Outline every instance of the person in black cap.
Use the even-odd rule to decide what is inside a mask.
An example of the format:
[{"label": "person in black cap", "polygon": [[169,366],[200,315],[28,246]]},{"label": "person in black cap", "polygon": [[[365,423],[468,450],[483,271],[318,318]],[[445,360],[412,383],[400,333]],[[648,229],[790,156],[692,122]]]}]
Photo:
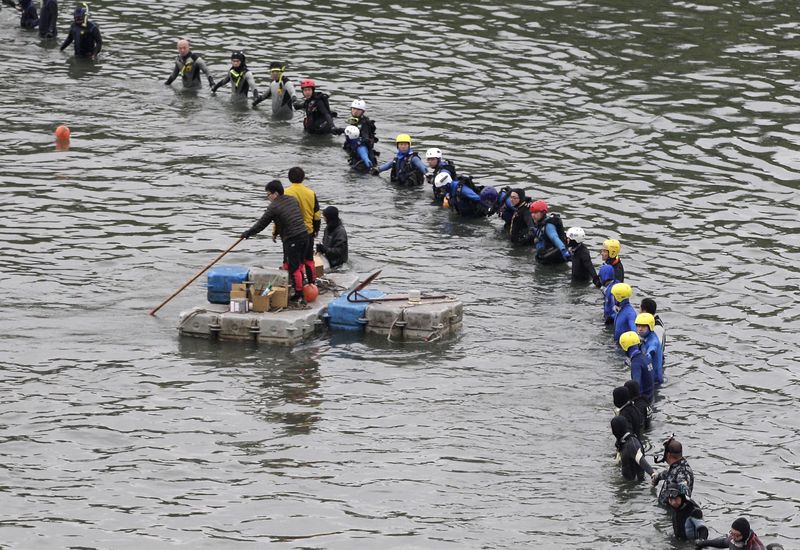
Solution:
[{"label": "person in black cap", "polygon": [[653,471],[645,457],[643,448],[638,438],[632,433],[630,425],[627,419],[621,416],[615,416],[611,421],[612,432],[616,439],[615,445],[617,450],[617,461],[619,462],[623,478],[630,481],[636,480],[641,481],[644,479],[644,474],[653,475]]},{"label": "person in black cap", "polygon": [[510,204],[513,209],[513,213],[507,221],[505,227],[511,241],[516,244],[533,244],[534,234],[536,226],[529,209],[530,205],[530,200],[526,195],[525,189],[517,188],[510,191],[509,196],[509,200]]},{"label": "person in black cap", "polygon": [[686,496],[691,497],[693,489],[694,477],[692,469],[682,454],[682,445],[673,435],[664,442],[664,451],[661,460],[655,459],[656,462],[666,462],[669,466],[669,468],[658,473],[652,477],[651,481],[653,486],[657,486],[659,482],[664,481],[664,485],[662,487],[658,497],[659,504],[663,506],[667,506],[667,499],[666,488],[671,485],[680,485],[687,488]]},{"label": "person in black cap", "polygon": [[686,487],[682,485],[669,484],[666,489],[666,493],[670,510],[674,535],[680,540],[705,540],[708,536],[708,530],[704,525],[702,512],[698,505],[692,500],[686,496]]},{"label": "person in black cap", "polygon": [[759,539],[756,533],[751,530],[750,525],[747,519],[743,517],[739,517],[732,523],[731,528],[727,536],[711,539],[698,543],[694,548],[699,549],[708,547],[717,548],[728,548],[734,550],[766,550],[764,545]]},{"label": "person in black cap", "polygon": [[74,11],[73,16],[74,20],[69,30],[67,37],[61,45],[59,50],[63,51],[69,44],[74,43],[74,56],[80,58],[95,59],[102,49],[103,41],[99,28],[95,23],[89,20],[89,15],[88,4],[82,2]]},{"label": "person in black cap", "polygon": [[269,87],[266,92],[253,101],[253,108],[270,97],[273,117],[281,119],[292,119],[294,110],[293,104],[296,99],[296,94],[294,86],[288,77],[283,74],[287,66],[283,63],[273,61],[270,65],[271,81]]},{"label": "person in black cap", "polygon": [[335,269],[348,261],[348,239],[346,231],[339,216],[339,210],[334,206],[328,206],[322,212],[326,225],[324,230],[322,242],[316,245],[316,252],[324,255],[330,264],[331,269]]},{"label": "person in black cap", "polygon": [[643,429],[649,428],[650,418],[652,411],[650,404],[646,397],[641,395],[640,386],[638,382],[634,380],[629,380],[624,383],[624,385],[628,390],[630,399],[639,412],[643,420],[642,425]]},{"label": "person in black cap", "polygon": [[246,98],[252,89],[253,98],[255,102],[259,97],[254,78],[252,74],[248,69],[246,63],[246,57],[243,51],[237,50],[232,53],[231,58],[231,66],[227,75],[210,88],[213,94],[221,87],[230,82],[232,86],[232,95],[235,97]]},{"label": "person in black cap", "polygon": [[21,12],[20,27],[24,29],[31,30],[35,28],[39,25],[39,18],[36,6],[33,2],[33,0],[20,0],[19,7]]},{"label": "person in black cap", "polygon": [[641,414],[630,399],[630,395],[628,390],[625,386],[621,386],[614,389],[612,393],[616,415],[623,416],[628,420],[632,430],[637,436],[641,435],[643,420]]}]

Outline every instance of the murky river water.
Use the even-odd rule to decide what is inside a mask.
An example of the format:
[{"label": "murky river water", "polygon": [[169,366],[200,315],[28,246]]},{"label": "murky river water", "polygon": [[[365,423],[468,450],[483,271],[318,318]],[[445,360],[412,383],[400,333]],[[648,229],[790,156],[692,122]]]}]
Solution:
[{"label": "murky river water", "polygon": [[[649,487],[624,483],[612,461],[611,391],[627,374],[602,325],[599,292],[566,284],[565,270],[536,268],[529,251],[515,250],[497,236],[498,220],[463,223],[430,204],[429,191],[415,193],[349,171],[337,139],[304,139],[300,121],[272,121],[267,111],[232,106],[227,93],[191,95],[166,87],[177,35],[188,35],[220,79],[232,49],[243,48],[263,89],[271,60],[288,60],[290,77],[315,77],[341,114],[355,96],[366,98],[387,157],[394,134],[410,132],[420,150],[437,145],[483,184],[525,186],[587,232],[595,253],[604,237],[618,236],[635,297],[655,296],[669,331],[667,373],[649,443],[676,432],[696,473],[695,493],[713,533],[725,532],[735,516],[746,515],[763,540],[797,547],[800,536],[800,437],[798,364],[800,229],[800,18],[794,2],[447,2],[432,9],[381,2],[103,2],[90,5],[107,42],[99,64],[90,68],[69,64],[67,56],[19,29],[11,9],[0,11],[0,111],[4,313],[0,322],[0,548],[253,548],[276,542],[291,548],[680,548]],[[176,314],[205,299],[198,283],[151,319],[146,313],[231,242],[264,209],[263,184],[299,163],[324,204],[337,204],[349,231],[354,269],[365,273],[383,267],[382,287],[435,289],[457,294],[467,305],[463,335],[428,347],[333,336],[289,350],[178,339]],[[227,259],[230,263],[279,262],[279,247],[262,238],[248,241]],[[62,122],[74,131],[70,152],[55,152],[51,131]],[[61,5],[62,38],[72,7]]]}]

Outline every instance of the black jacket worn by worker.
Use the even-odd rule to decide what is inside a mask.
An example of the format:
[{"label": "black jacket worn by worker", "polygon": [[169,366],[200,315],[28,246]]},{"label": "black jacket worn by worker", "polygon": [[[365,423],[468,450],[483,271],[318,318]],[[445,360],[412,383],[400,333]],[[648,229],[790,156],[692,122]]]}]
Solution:
[{"label": "black jacket worn by worker", "polygon": [[626,418],[629,422],[632,432],[637,435],[640,435],[643,427],[643,419],[641,413],[630,399],[628,389],[623,386],[613,389],[613,400],[618,415]]},{"label": "black jacket worn by worker", "polygon": [[33,2],[33,0],[21,0],[20,3],[19,8],[21,12],[20,21],[20,26],[25,29],[31,30],[35,28],[39,25],[39,18],[36,7]]},{"label": "black jacket worn by worker", "polygon": [[529,209],[529,200],[526,198],[521,200],[516,209],[516,211],[511,219],[509,227],[509,236],[511,241],[516,244],[530,244],[533,242],[535,227],[536,226]]},{"label": "black jacket worn by worker", "polygon": [[643,429],[649,428],[650,418],[652,412],[649,400],[641,394],[640,386],[638,382],[634,380],[629,380],[624,383],[624,387],[628,388],[630,399],[639,412],[642,418],[642,425]]},{"label": "black jacket worn by worker", "polygon": [[299,99],[295,102],[294,106],[296,110],[301,110],[305,112],[304,125],[304,130],[310,134],[330,134],[335,128],[333,120],[333,115],[329,107],[328,95],[321,92],[315,91],[311,97],[307,99]]},{"label": "black jacket worn by worker", "polygon": [[[702,509],[692,500],[687,498],[683,495],[680,496],[682,503],[680,507],[676,509],[670,506],[670,511],[674,535],[678,540],[683,540],[699,538],[697,532],[692,528],[693,524],[700,523],[696,520],[703,520]],[[687,522],[689,522],[689,527],[690,533],[687,533]],[[695,521],[689,521],[691,517]]]},{"label": "black jacket worn by worker", "polygon": [[101,51],[103,42],[99,27],[91,21],[87,21],[85,25],[73,22],[69,30],[67,37],[61,45],[60,50],[62,51],[73,42],[75,57],[90,58],[94,57]]},{"label": "black jacket worn by worker", "polygon": [[348,240],[346,231],[338,215],[338,210],[333,207],[327,207],[323,212],[327,222],[324,230],[323,239],[319,250],[328,259],[331,269],[337,268],[347,262],[348,258]]},{"label": "black jacket worn by worker", "polygon": [[616,439],[615,447],[617,448],[619,461],[623,478],[630,481],[634,480],[643,481],[645,473],[652,475],[653,471],[645,457],[643,448],[638,438],[632,433],[628,420],[621,416],[615,416],[611,422],[612,431]]},{"label": "black jacket worn by worker", "polygon": [[299,203],[295,197],[285,195],[281,195],[270,203],[263,215],[250,229],[246,231],[244,236],[248,238],[259,233],[265,229],[270,223],[274,222],[278,234],[284,242],[298,237],[307,238],[307,232],[305,223],[300,208]]},{"label": "black jacket worn by worker", "polygon": [[624,267],[619,257],[614,258],[608,258],[605,263],[610,264],[613,268],[616,281],[620,282],[624,282]]},{"label": "black jacket worn by worker", "polygon": [[57,34],[58,5],[57,0],[44,0],[41,10],[39,22],[39,33],[41,38],[55,38]]},{"label": "black jacket worn by worker", "polygon": [[587,247],[582,243],[578,243],[569,247],[572,255],[572,281],[584,283],[591,281],[599,289],[601,285],[595,268],[592,262],[590,253]]}]

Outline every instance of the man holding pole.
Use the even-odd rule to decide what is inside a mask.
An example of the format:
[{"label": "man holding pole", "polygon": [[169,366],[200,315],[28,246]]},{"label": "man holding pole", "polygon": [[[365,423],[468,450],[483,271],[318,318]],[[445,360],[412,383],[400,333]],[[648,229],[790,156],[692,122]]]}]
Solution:
[{"label": "man holding pole", "polygon": [[270,203],[263,215],[252,227],[242,233],[241,237],[246,239],[261,232],[271,223],[275,223],[276,233],[273,237],[273,243],[279,235],[283,244],[283,251],[295,292],[290,301],[300,303],[303,299],[303,263],[307,245],[308,234],[298,200],[294,197],[285,195],[283,186],[279,180],[272,180],[266,186],[267,197]]}]

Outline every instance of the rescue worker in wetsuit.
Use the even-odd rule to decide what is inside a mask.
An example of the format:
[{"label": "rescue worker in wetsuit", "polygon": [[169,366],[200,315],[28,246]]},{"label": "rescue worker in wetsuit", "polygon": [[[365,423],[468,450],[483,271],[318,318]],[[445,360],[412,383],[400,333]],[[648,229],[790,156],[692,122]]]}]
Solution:
[{"label": "rescue worker in wetsuit", "polygon": [[216,93],[219,88],[231,82],[232,89],[231,92],[233,97],[246,99],[251,90],[254,101],[259,97],[255,82],[253,75],[248,69],[246,63],[246,57],[243,51],[237,50],[231,54],[231,66],[227,74],[215,84],[211,88],[212,93]]},{"label": "rescue worker in wetsuit", "polygon": [[31,30],[35,29],[39,24],[39,18],[36,6],[32,0],[20,0],[19,8],[21,12],[20,19],[20,27],[24,29]]},{"label": "rescue worker in wetsuit", "polygon": [[612,432],[616,439],[615,446],[617,450],[617,461],[620,465],[622,475],[624,479],[631,481],[637,480],[642,482],[645,473],[652,475],[653,471],[646,459],[643,448],[637,436],[633,434],[627,419],[621,416],[615,416],[611,421]]},{"label": "rescue worker in wetsuit", "polygon": [[614,273],[612,265],[603,264],[599,270],[598,275],[601,283],[604,296],[603,306],[604,324],[609,325],[613,324],[616,316],[615,300],[611,291],[618,282],[614,278]]},{"label": "rescue worker in wetsuit", "polygon": [[630,378],[638,383],[642,394],[652,403],[655,390],[652,365],[648,357],[641,348],[640,344],[640,340],[636,332],[630,331],[622,334],[618,341],[620,346],[625,352],[630,364]]},{"label": "rescue worker in wetsuit", "polygon": [[433,187],[444,190],[444,195],[442,206],[453,210],[459,215],[465,217],[482,217],[486,215],[487,209],[484,205],[481,199],[480,190],[476,189],[471,179],[467,176],[463,176],[456,180],[453,180],[448,172],[444,171],[438,174]]},{"label": "rescue worker in wetsuit", "polygon": [[291,119],[293,115],[293,105],[297,98],[294,85],[288,77],[284,75],[286,65],[279,62],[271,62],[270,68],[271,81],[266,92],[253,101],[253,108],[267,99],[271,99],[272,114],[274,118],[285,120]]},{"label": "rescue worker in wetsuit", "polygon": [[[263,231],[270,223],[274,222],[276,230],[282,241],[284,256],[294,288],[294,295],[289,299],[293,302],[301,302],[303,298],[303,260],[307,244],[307,232],[298,200],[293,197],[284,194],[284,188],[279,180],[272,180],[265,187],[270,204],[259,220],[250,228],[241,234],[242,238],[247,239]],[[277,237],[273,236],[273,242]]]},{"label": "rescue worker in wetsuit", "polygon": [[670,512],[674,534],[677,539],[682,540],[705,540],[708,536],[708,530],[703,521],[703,515],[701,510],[697,503],[690,499],[687,495],[685,486],[671,483],[666,486],[665,494],[667,499],[667,504]]},{"label": "rescue worker in wetsuit", "polygon": [[441,194],[442,188],[437,188],[434,184],[438,175],[442,173],[449,173],[451,180],[456,180],[457,176],[456,169],[454,164],[444,159],[441,149],[437,148],[430,148],[425,152],[426,161],[428,166],[428,170],[425,176],[426,181],[433,186],[434,199],[437,203],[441,203],[444,198]]},{"label": "rescue worker in wetsuit", "polygon": [[513,213],[506,224],[507,229],[507,233],[512,243],[526,245],[533,244],[536,230],[536,224],[530,212],[530,200],[526,195],[525,190],[518,188],[510,190],[509,197],[509,204]]},{"label": "rescue worker in wetsuit", "polygon": [[585,240],[585,231],[579,227],[572,227],[566,231],[567,247],[572,257],[572,264],[571,281],[577,283],[585,283],[591,281],[597,288],[601,288],[601,283],[591,259],[591,256],[583,241]]},{"label": "rescue worker in wetsuit", "polygon": [[732,524],[727,536],[711,539],[698,543],[694,548],[699,549],[710,547],[715,548],[727,548],[731,550],[765,550],[765,547],[756,534],[751,528],[747,519],[743,517],[738,517]]},{"label": "rescue worker in wetsuit", "polygon": [[57,0],[43,0],[39,20],[39,34],[42,39],[51,39],[56,38],[57,34],[58,5]]},{"label": "rescue worker in wetsuit", "polygon": [[537,200],[530,205],[530,212],[535,223],[534,242],[536,249],[535,259],[539,262],[545,264],[551,264],[567,262],[571,259],[571,255],[565,244],[566,236],[562,222],[558,214],[548,213],[548,204],[542,200]]},{"label": "rescue worker in wetsuit", "polygon": [[633,307],[630,303],[630,299],[632,295],[632,288],[627,283],[617,283],[612,287],[611,292],[613,296],[617,310],[614,321],[614,340],[619,342],[619,337],[625,332],[632,331],[636,332],[636,325],[635,323],[636,313]]},{"label": "rescue worker in wetsuit", "polygon": [[615,411],[615,416],[623,416],[628,420],[632,430],[637,436],[641,435],[643,424],[643,419],[640,412],[631,400],[628,389],[624,386],[620,386],[613,390],[612,395]]},{"label": "rescue worker in wetsuit", "polygon": [[414,186],[422,184],[427,169],[417,153],[413,151],[411,135],[405,134],[399,134],[396,138],[396,143],[397,151],[395,156],[392,160],[388,161],[371,171],[372,175],[376,175],[387,170],[391,170],[390,175],[390,182],[402,185]]},{"label": "rescue worker in wetsuit", "polygon": [[331,111],[329,101],[329,95],[316,91],[316,84],[314,80],[310,79],[305,79],[300,81],[300,86],[303,98],[294,101],[294,108],[305,113],[304,122],[304,132],[315,135],[321,135],[335,133],[339,133],[334,123],[333,118],[337,116],[335,112]]},{"label": "rescue worker in wetsuit", "polygon": [[693,491],[694,477],[693,471],[688,463],[682,453],[682,445],[673,435],[665,441],[663,445],[664,449],[663,454],[660,460],[656,457],[655,462],[664,462],[668,465],[668,469],[659,472],[651,478],[652,485],[656,486],[663,481],[664,483],[658,495],[658,501],[660,505],[667,506],[667,492],[666,490],[669,485],[682,485],[686,487],[686,496],[691,497]]},{"label": "rescue worker in wetsuit", "polygon": [[184,38],[180,38],[177,42],[177,49],[178,55],[176,59],[172,73],[165,82],[166,85],[171,85],[174,80],[180,75],[184,88],[196,88],[201,86],[200,74],[205,73],[209,86],[213,89],[215,84],[213,78],[209,73],[206,63],[201,56],[191,51],[189,41]]},{"label": "rescue worker in wetsuit", "polygon": [[666,334],[665,325],[657,313],[657,304],[655,300],[651,298],[644,298],[640,305],[640,313],[649,313],[654,316],[655,322],[655,326],[654,331],[658,337],[662,348],[662,358],[665,354]]},{"label": "rescue worker in wetsuit", "polygon": [[620,282],[624,282],[624,269],[619,254],[621,246],[619,241],[615,239],[608,239],[603,242],[601,250],[601,256],[603,263],[610,265],[614,268],[615,275],[615,279]]},{"label": "rescue worker in wetsuit", "polygon": [[643,429],[648,429],[650,424],[650,419],[652,411],[649,401],[642,395],[639,383],[634,380],[627,380],[623,385],[628,389],[630,398],[640,413],[643,421]]},{"label": "rescue worker in wetsuit", "polygon": [[[351,115],[348,121],[348,126],[344,129],[345,141],[342,148],[349,154],[348,161],[353,168],[359,171],[371,171],[377,164],[377,155],[373,147],[377,141],[375,124],[365,114],[367,106],[365,101],[361,99],[355,99],[351,105]],[[338,129],[335,133],[339,134]]]},{"label": "rescue worker in wetsuit", "polygon": [[292,167],[287,174],[291,185],[286,190],[287,196],[294,196],[299,202],[307,232],[307,244],[303,259],[308,283],[314,283],[316,279],[316,268],[314,260],[315,239],[319,232],[321,224],[321,214],[316,193],[304,184],[305,174],[303,169],[299,167]]},{"label": "rescue worker in wetsuit", "polygon": [[95,59],[100,52],[103,44],[102,37],[98,26],[93,22],[89,20],[89,14],[88,5],[84,3],[74,10],[74,20],[66,38],[60,47],[61,52],[72,43],[74,43],[74,56],[80,58]]},{"label": "rescue worker in wetsuit", "polygon": [[344,226],[340,218],[338,209],[334,206],[328,206],[321,212],[326,224],[323,235],[322,242],[316,245],[316,252],[324,255],[330,265],[331,269],[335,269],[348,261],[348,237]]},{"label": "rescue worker in wetsuit", "polygon": [[643,348],[650,357],[653,365],[655,382],[658,387],[663,384],[663,356],[662,347],[657,335],[654,331],[655,327],[655,318],[650,313],[640,313],[635,319],[636,330],[640,337],[643,343]]}]

